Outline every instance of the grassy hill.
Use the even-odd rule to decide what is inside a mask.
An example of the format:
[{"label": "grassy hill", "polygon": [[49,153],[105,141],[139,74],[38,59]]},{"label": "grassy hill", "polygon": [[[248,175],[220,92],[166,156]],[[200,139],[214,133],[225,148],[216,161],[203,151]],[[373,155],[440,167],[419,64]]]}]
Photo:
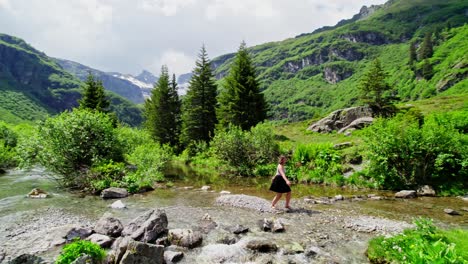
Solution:
[{"label": "grassy hill", "polygon": [[[52,115],[77,106],[77,102],[81,95],[81,82],[63,69],[52,59],[45,54],[35,49],[24,41],[18,38],[0,33],[0,119],[10,123],[29,122],[44,119],[47,115]],[[142,122],[141,110],[129,101],[113,93],[107,92],[112,103],[111,107],[117,114],[120,119],[131,125],[138,125]]]},{"label": "grassy hill", "polygon": [[[361,13],[348,20],[344,20],[333,27],[327,27],[283,41],[268,43],[249,48],[259,73],[259,78],[266,98],[272,106],[270,115],[275,119],[283,119],[295,121],[321,116],[333,110],[358,104],[358,87],[362,76],[371,61],[378,57],[389,75],[388,81],[397,91],[401,101],[416,100],[432,97],[441,94],[468,94],[467,70],[468,66],[468,26],[464,25],[468,20],[466,13],[468,2],[461,0],[418,0],[412,1],[392,0],[383,5],[360,9]],[[421,77],[422,62],[417,62],[413,71],[408,64],[410,42],[420,45],[424,36],[429,31],[434,43],[434,55],[429,60],[433,66],[434,73],[431,79],[426,80]],[[219,79],[226,75],[234,54],[227,54],[213,59],[213,64],[216,68],[216,75]]]}]

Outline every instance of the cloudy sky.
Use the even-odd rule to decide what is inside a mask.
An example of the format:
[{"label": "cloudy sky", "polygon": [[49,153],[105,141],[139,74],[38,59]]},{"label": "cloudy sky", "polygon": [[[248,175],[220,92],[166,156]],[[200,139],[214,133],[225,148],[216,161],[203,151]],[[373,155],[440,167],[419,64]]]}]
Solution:
[{"label": "cloudy sky", "polygon": [[123,73],[138,74],[142,69],[146,69],[158,75],[162,64],[168,65],[170,72],[181,74],[191,71],[201,45],[205,44],[210,58],[236,51],[241,41],[245,40],[248,46],[290,38],[326,25],[333,25],[343,18],[351,18],[363,5],[382,4],[386,0],[0,0],[0,32],[19,37],[50,56],[72,60],[103,71],[117,71]]}]

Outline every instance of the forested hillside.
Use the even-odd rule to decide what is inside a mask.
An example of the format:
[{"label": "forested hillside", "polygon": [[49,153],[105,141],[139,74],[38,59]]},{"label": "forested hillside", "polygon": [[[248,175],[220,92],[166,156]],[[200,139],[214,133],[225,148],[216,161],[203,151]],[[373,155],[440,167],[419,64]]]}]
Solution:
[{"label": "forested hillside", "polygon": [[[333,27],[325,27],[308,34],[304,34],[284,41],[268,43],[252,47],[248,50],[252,53],[266,99],[272,105],[270,113],[272,118],[293,121],[302,120],[322,115],[336,109],[358,104],[358,87],[363,74],[372,60],[379,58],[389,76],[387,81],[393,86],[401,100],[415,100],[432,97],[441,94],[468,93],[467,69],[468,65],[468,28],[465,24],[468,20],[468,2],[461,0],[418,0],[414,1],[392,0],[381,6],[362,7],[361,12],[351,19],[342,21]],[[226,76],[234,54],[226,54],[214,59],[213,64],[216,69],[216,76],[221,79]],[[421,56],[424,37],[429,35],[433,52],[426,60]],[[410,45],[415,46],[416,60],[410,65]]]},{"label": "forested hillside", "polygon": [[[31,121],[43,119],[48,115],[59,113],[67,109],[70,109],[78,105],[78,100],[81,96],[81,81],[77,79],[63,69],[52,59],[45,54],[35,49],[24,41],[18,38],[0,33],[0,119],[12,123],[18,123],[24,121]],[[133,125],[138,125],[142,122],[141,110],[129,101],[111,92],[107,92],[111,102],[111,108],[123,122]]]}]

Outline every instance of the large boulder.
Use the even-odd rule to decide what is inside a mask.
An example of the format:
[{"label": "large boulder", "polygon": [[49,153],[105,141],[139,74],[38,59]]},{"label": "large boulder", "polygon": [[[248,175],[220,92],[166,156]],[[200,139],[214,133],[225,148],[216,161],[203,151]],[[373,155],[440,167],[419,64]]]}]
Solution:
[{"label": "large boulder", "polygon": [[66,241],[69,242],[76,238],[83,239],[87,238],[88,237],[92,234],[93,234],[93,230],[91,228],[81,227],[77,227],[79,228],[74,227],[69,231],[67,233],[64,238],[65,238]]},{"label": "large boulder", "polygon": [[412,198],[416,198],[417,196],[417,194],[415,190],[403,190],[396,193],[395,194],[395,198],[401,198],[405,199]]},{"label": "large boulder", "polygon": [[165,211],[157,209],[159,210],[150,210],[136,218],[130,223],[126,226],[122,232],[122,236],[129,236],[133,239],[137,241],[146,242],[150,243],[154,242],[159,238],[164,236],[167,234],[168,228],[167,230],[168,222],[167,217]]},{"label": "large boulder", "polygon": [[169,230],[168,238],[171,244],[183,247],[190,248],[194,248],[200,246],[202,243],[203,237],[201,233],[202,232],[195,231],[188,229],[173,229]]},{"label": "large boulder", "polygon": [[97,244],[103,248],[107,248],[111,246],[114,239],[106,235],[100,234],[93,234],[86,239],[88,240],[96,244]]},{"label": "large boulder", "polygon": [[104,189],[101,193],[101,195],[100,195],[103,199],[107,199],[122,198],[126,197],[129,195],[127,190],[123,188],[120,188],[112,187],[110,188]]},{"label": "large boulder", "polygon": [[246,248],[250,249],[251,250],[263,253],[270,252],[276,252],[278,249],[277,245],[269,241],[263,240],[251,240],[246,244]]},{"label": "large boulder", "polygon": [[129,243],[134,240],[127,236],[127,237],[118,237],[112,245],[111,251],[108,253],[107,258],[107,263],[119,263],[126,251]]},{"label": "large boulder", "polygon": [[353,107],[344,109],[336,110],[326,117],[311,125],[307,130],[323,133],[328,133],[335,130],[337,131],[352,124],[352,122],[358,119],[372,117],[373,113],[370,107],[360,107]]},{"label": "large boulder", "polygon": [[40,257],[34,255],[28,254],[23,254],[19,256],[7,263],[10,264],[40,264],[45,263],[43,259]]},{"label": "large boulder", "polygon": [[362,118],[358,118],[350,123],[350,124],[342,128],[337,132],[339,133],[343,133],[347,131],[356,130],[361,129],[371,124],[372,124],[373,120],[374,120],[373,117],[360,117]]},{"label": "large boulder", "polygon": [[161,264],[165,263],[164,258],[164,247],[159,245],[154,245],[135,241],[131,241],[128,245],[125,253],[119,263],[122,264]]},{"label": "large boulder", "polygon": [[105,216],[100,219],[99,219],[94,228],[94,230],[96,233],[112,237],[118,237],[122,234],[123,227],[122,223],[118,219],[111,217],[105,217]]},{"label": "large boulder", "polygon": [[429,185],[426,185],[419,187],[417,191],[417,195],[420,196],[435,196],[436,194],[435,190],[430,186]]}]

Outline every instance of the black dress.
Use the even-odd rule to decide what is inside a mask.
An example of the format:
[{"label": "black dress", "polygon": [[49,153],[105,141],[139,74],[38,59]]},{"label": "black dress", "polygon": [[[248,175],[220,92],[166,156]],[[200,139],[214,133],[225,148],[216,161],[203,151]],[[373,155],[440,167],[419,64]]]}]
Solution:
[{"label": "black dress", "polygon": [[270,190],[277,193],[286,193],[291,192],[290,186],[289,186],[279,172],[277,167],[277,169],[276,176],[275,176],[269,189]]}]

